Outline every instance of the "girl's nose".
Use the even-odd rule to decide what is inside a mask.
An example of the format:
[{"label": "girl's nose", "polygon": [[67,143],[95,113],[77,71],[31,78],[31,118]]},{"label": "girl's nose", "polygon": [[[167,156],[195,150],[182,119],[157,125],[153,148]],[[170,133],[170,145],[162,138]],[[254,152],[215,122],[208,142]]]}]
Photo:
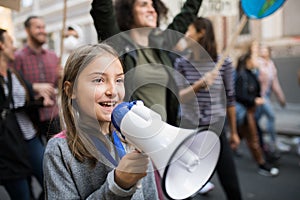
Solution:
[{"label": "girl's nose", "polygon": [[151,6],[149,3],[148,7],[148,11],[151,12],[156,12],[152,4]]},{"label": "girl's nose", "polygon": [[116,89],[116,85],[113,83],[109,83],[111,84],[108,84],[105,94],[108,96],[115,96],[117,92]]}]

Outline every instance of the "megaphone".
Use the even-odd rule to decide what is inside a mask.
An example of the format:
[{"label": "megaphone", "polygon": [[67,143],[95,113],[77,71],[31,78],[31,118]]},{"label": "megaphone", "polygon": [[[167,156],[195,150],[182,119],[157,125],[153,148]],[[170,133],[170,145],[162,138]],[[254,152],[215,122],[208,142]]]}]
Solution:
[{"label": "megaphone", "polygon": [[206,129],[184,129],[172,126],[164,122],[159,114],[144,106],[143,101],[134,101],[132,102],[124,102],[118,105],[112,112],[112,122],[115,128],[120,132],[127,142],[131,144],[140,151],[148,155],[159,172],[162,179],[161,185],[165,195],[169,198],[174,199],[184,199],[189,197],[195,193],[204,186],[207,181],[211,178],[218,160],[220,152],[220,141],[218,135],[213,131]]}]

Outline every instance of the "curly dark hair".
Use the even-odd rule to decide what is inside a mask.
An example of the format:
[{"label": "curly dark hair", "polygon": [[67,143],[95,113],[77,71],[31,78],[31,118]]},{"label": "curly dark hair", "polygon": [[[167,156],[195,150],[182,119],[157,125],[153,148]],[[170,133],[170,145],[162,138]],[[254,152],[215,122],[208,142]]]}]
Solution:
[{"label": "curly dark hair", "polygon": [[[134,22],[133,19],[134,19],[132,9],[133,11],[133,7],[136,0],[116,0],[115,4],[115,8],[117,21],[121,31],[125,31],[130,30]],[[159,22],[163,17],[167,17],[168,9],[165,5],[161,0],[152,0],[153,2],[153,6],[157,14],[157,26],[159,26]]]}]

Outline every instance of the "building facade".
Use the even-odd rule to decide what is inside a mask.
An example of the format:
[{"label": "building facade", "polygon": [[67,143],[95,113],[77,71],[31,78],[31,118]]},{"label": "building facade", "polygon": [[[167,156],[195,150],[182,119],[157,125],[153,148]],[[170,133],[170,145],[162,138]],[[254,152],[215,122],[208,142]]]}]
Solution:
[{"label": "building facade", "polygon": [[[280,9],[273,14],[260,20],[249,19],[242,32],[236,39],[234,49],[230,52],[230,56],[235,58],[243,52],[253,40],[268,44],[272,49],[273,56],[300,56],[300,26],[298,26],[297,20],[300,16],[298,9],[300,6],[300,1],[296,0],[288,0]],[[49,38],[48,47],[55,50],[60,55],[60,45],[63,21],[64,0],[22,0],[21,8],[19,12],[14,11],[12,15],[14,27],[14,33],[17,43],[17,47],[21,47],[25,41],[26,35],[23,24],[24,20],[30,15],[38,15],[43,17],[46,23],[46,27]],[[219,52],[222,52],[229,44],[231,36],[235,33],[236,29],[239,24],[242,13],[239,0],[204,0],[199,15],[208,17],[213,21],[215,28]],[[90,43],[98,42],[92,19],[89,13],[91,6],[91,0],[67,0],[66,25],[75,23],[83,29],[85,37],[83,42]],[[169,15],[168,19],[170,19],[178,13],[185,0],[163,0],[169,9]]]},{"label": "building facade", "polygon": [[[300,97],[299,92],[294,91],[299,89],[300,79],[300,28],[298,20],[300,17],[299,7],[300,9],[300,0],[286,0],[284,4],[281,8],[271,15],[259,20],[252,19],[248,19],[246,25],[242,31],[234,41],[234,46],[230,51],[229,55],[232,59],[235,65],[238,57],[247,50],[251,42],[255,40],[270,46],[272,55],[276,63],[280,80],[288,102],[296,103],[300,103]],[[46,47],[54,50],[59,56],[61,48],[61,40],[64,11],[64,0],[21,0],[21,8],[18,12],[0,8],[0,24],[1,28],[8,29],[10,33],[15,39],[17,48],[21,48],[26,41],[26,35],[23,24],[26,18],[30,15],[38,15],[43,17],[46,23],[46,29],[48,33],[48,42]],[[203,0],[199,16],[209,17],[213,22],[219,52],[222,53],[229,45],[231,39],[237,30],[243,11],[240,7],[240,0]],[[79,25],[83,30],[85,43],[97,43],[97,36],[90,13],[91,5],[92,0],[66,0],[67,4],[66,21],[66,26],[73,24]],[[164,29],[167,23],[177,14],[186,0],[162,0],[169,9],[169,17],[161,23]],[[299,84],[297,77],[299,73]]]},{"label": "building facade", "polygon": [[[26,33],[24,30],[24,26],[23,24],[27,17],[31,15],[35,15],[43,17],[46,25],[46,30],[48,33],[48,40],[47,47],[54,50],[60,56],[60,47],[63,23],[64,13],[64,1],[60,0],[22,0],[20,12],[13,12],[12,18],[13,18],[15,32],[14,33],[16,40],[17,47],[21,47],[26,41]],[[67,4],[66,13],[66,20],[65,22],[66,26],[74,24],[80,26],[84,33],[83,43],[96,43],[97,41],[96,31],[95,30],[92,19],[89,13],[91,6],[91,0],[68,0],[66,6]]]}]

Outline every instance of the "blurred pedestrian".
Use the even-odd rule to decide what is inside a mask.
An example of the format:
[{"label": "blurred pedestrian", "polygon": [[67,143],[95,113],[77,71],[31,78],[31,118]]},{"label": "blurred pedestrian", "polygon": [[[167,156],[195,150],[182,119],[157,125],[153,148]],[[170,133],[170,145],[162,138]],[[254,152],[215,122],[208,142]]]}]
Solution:
[{"label": "blurred pedestrian", "polygon": [[[42,163],[44,151],[44,147],[37,135],[37,131],[36,127],[39,122],[38,110],[36,108],[35,100],[33,96],[33,87],[15,70],[8,67],[9,63],[14,61],[14,49],[12,37],[4,29],[0,29],[0,110],[1,114],[0,119],[1,128],[0,141],[1,141],[0,150],[1,154],[0,159],[0,183],[3,184],[9,195],[12,200],[29,200],[31,194],[30,189],[30,185],[27,178],[33,173],[43,190],[43,178]],[[10,133],[16,136],[15,140],[11,141],[7,141],[5,137],[6,132],[2,131],[2,127],[12,127],[14,132]],[[9,117],[11,114],[15,114],[15,118]],[[17,135],[20,131],[21,135]],[[41,197],[43,197],[43,193],[42,191]]]},{"label": "blurred pedestrian", "polygon": [[259,142],[256,123],[255,114],[256,107],[261,105],[264,103],[264,99],[260,95],[260,84],[257,78],[256,69],[257,66],[256,59],[252,57],[251,51],[250,51],[239,58],[237,68],[237,76],[235,85],[236,95],[236,99],[237,103],[246,110],[245,118],[238,123],[238,130],[240,135],[246,139],[247,143],[252,155],[258,166],[258,173],[265,176],[275,176],[279,174],[279,170],[277,168],[268,166],[264,158],[262,149]]},{"label": "blurred pedestrian", "polygon": [[59,63],[59,59],[54,52],[43,48],[43,46],[46,42],[47,38],[47,33],[45,30],[45,24],[42,18],[38,16],[30,16],[25,20],[24,24],[27,35],[27,41],[26,46],[15,53],[15,61],[14,66],[18,71],[24,75],[24,78],[32,83],[35,90],[39,91],[39,94],[46,94],[43,96],[47,96],[51,97],[48,99],[52,106],[41,108],[39,109],[40,119],[39,128],[38,126],[39,133],[43,140],[44,141],[49,139],[53,135],[60,131],[59,119],[58,114],[58,107],[56,101],[56,89],[60,74],[61,70]]},{"label": "blurred pedestrian", "polygon": [[82,45],[83,45],[84,39],[84,35],[82,30],[81,27],[75,24],[69,25],[65,33],[63,41],[64,46],[63,51],[61,64],[63,68],[64,67],[66,63],[66,61],[69,55],[73,50]]},{"label": "blurred pedestrian", "polygon": [[[242,199],[237,173],[230,146],[234,149],[238,147],[240,140],[236,129],[235,106],[235,101],[234,80],[233,73],[234,69],[231,61],[227,58],[222,66],[220,70],[220,77],[217,77],[218,72],[212,71],[219,58],[217,51],[217,46],[214,34],[213,26],[210,20],[206,18],[200,17],[190,24],[186,33],[187,41],[187,48],[191,53],[190,60],[183,57],[177,58],[175,62],[175,68],[180,74],[175,73],[176,81],[180,90],[179,93],[181,105],[181,110],[182,118],[185,119],[184,124],[184,128],[196,128],[193,126],[204,127],[214,126],[213,124],[218,123],[224,119],[227,113],[228,119],[228,124],[224,124],[222,128],[220,138],[222,147],[216,169],[218,176],[226,195],[227,199],[234,200],[238,200]],[[212,183],[208,182],[198,193],[202,194],[206,193],[214,187]],[[226,137],[225,126],[229,126],[230,135],[229,144]],[[225,91],[226,97],[226,101],[222,97]],[[207,55],[203,52],[202,48],[209,54]],[[195,119],[195,113],[200,114]],[[182,80],[182,75],[186,79]],[[198,103],[193,104],[194,100]],[[197,42],[191,42],[192,40]]]},{"label": "blurred pedestrian", "polygon": [[[265,115],[267,119],[266,124],[266,132],[269,134],[270,138],[269,146],[268,150],[273,153],[277,150],[285,152],[290,151],[291,147],[277,140],[277,134],[275,128],[275,115],[271,100],[271,94],[273,93],[276,95],[277,99],[282,107],[285,107],[286,103],[285,96],[283,92],[278,79],[277,70],[274,63],[271,58],[270,52],[270,48],[264,45],[260,46],[260,52],[258,62],[258,79],[260,84],[261,90],[260,96],[265,100],[263,105],[257,107],[256,112],[256,119],[258,124],[260,120]],[[259,132],[262,138],[262,133],[260,130]]]}]

